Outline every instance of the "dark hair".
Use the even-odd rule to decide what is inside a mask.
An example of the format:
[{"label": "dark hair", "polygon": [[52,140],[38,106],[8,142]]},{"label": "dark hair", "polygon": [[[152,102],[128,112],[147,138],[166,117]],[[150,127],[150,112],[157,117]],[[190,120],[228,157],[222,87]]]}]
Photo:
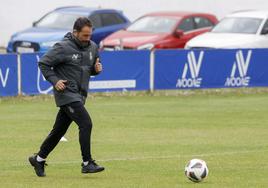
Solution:
[{"label": "dark hair", "polygon": [[86,17],[80,17],[78,18],[77,18],[73,26],[73,30],[80,32],[84,26],[92,27],[92,22]]}]

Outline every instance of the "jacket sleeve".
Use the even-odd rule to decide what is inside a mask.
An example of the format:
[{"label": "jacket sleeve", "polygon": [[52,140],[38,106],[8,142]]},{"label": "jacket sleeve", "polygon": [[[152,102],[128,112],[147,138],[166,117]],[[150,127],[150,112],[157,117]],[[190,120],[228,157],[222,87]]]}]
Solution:
[{"label": "jacket sleeve", "polygon": [[[100,59],[99,53],[97,45],[96,44],[94,49],[95,51],[95,60],[93,66],[91,68],[91,72],[90,70],[91,75],[97,75],[101,72],[97,73],[95,69],[96,60],[99,58]],[[101,63],[101,60],[100,61]]]},{"label": "jacket sleeve", "polygon": [[45,78],[54,86],[60,80],[56,75],[54,71],[54,67],[60,63],[63,62],[64,55],[63,51],[63,47],[60,43],[56,43],[51,50],[50,50],[42,57],[38,63],[40,69]]}]

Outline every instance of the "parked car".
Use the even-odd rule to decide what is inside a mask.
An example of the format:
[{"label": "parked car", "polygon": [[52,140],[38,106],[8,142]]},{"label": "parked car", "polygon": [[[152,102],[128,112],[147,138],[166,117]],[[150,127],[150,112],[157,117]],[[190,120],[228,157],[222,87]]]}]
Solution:
[{"label": "parked car", "polygon": [[242,11],[240,12],[232,13],[224,18],[209,32],[194,38],[188,42],[185,48],[187,49],[202,48],[268,48],[268,11]]},{"label": "parked car", "polygon": [[58,8],[50,12],[45,15],[39,20],[33,23],[33,27],[20,32],[13,34],[8,44],[7,52],[44,52],[51,48],[54,44],[62,39],[66,33],[72,30],[73,24],[75,20],[79,17],[84,16],[88,17],[93,23],[94,28],[95,28],[92,36],[92,40],[98,44],[103,39],[107,36],[116,31],[124,28],[128,26],[130,22],[128,18],[124,15],[122,11],[115,10],[111,9],[104,9],[92,8],[76,6],[77,7],[64,7]]},{"label": "parked car", "polygon": [[112,34],[103,40],[100,44],[101,49],[106,50],[112,50],[135,49],[150,49],[148,50],[157,49],[180,48],[184,47],[186,42],[192,38],[202,33],[209,31],[218,21],[216,16],[210,14],[204,13],[181,12],[177,11],[178,12],[156,12],[145,15],[139,18],[126,29],[125,30],[121,30]]}]

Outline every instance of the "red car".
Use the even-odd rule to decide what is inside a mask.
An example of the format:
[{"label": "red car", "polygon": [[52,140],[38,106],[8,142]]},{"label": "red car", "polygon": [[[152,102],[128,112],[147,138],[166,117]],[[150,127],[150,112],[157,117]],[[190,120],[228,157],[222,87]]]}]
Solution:
[{"label": "red car", "polygon": [[218,22],[216,16],[210,14],[204,13],[178,12],[156,12],[154,13],[146,14],[138,19],[130,25],[127,29],[116,32],[110,35],[103,40],[100,44],[100,48],[103,50],[113,50],[136,49],[140,50],[145,49],[153,50],[151,49],[165,49],[180,48],[184,48],[187,41],[198,35],[208,31]]}]

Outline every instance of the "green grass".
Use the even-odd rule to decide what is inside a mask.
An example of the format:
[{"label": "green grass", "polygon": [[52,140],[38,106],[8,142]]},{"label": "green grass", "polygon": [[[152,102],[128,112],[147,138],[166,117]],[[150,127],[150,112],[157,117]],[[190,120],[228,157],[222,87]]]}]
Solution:
[{"label": "green grass", "polygon": [[[47,178],[37,178],[27,161],[28,156],[37,151],[41,143],[51,129],[57,110],[52,97],[34,97],[0,98],[0,187],[59,187],[142,188],[208,187],[213,188],[223,187],[230,188],[260,187],[261,188],[268,187],[268,95],[264,92],[211,92],[203,93],[195,90],[190,94],[186,92],[179,94],[175,93],[166,95],[160,92],[154,95],[147,94],[107,95],[96,95],[88,99],[86,106],[90,113],[94,123],[92,139],[93,155],[98,162],[107,168],[103,173],[95,174],[81,174],[80,167],[81,160],[77,126],[73,123],[65,136],[69,142],[61,142],[51,154],[46,162],[50,165],[46,168]],[[210,171],[208,178],[203,182],[198,184],[190,182],[184,175],[184,166],[191,158],[200,158],[206,161]]]}]

